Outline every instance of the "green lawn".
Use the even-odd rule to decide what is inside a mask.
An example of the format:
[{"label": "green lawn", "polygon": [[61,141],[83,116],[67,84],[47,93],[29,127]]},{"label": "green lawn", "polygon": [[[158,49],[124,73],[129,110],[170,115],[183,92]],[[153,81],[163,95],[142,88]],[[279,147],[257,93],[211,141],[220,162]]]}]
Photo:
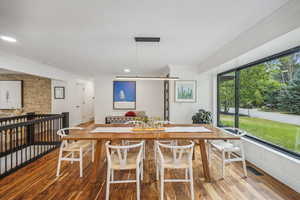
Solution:
[{"label": "green lawn", "polygon": [[[253,118],[242,116],[239,118],[240,124],[240,129],[244,130],[259,138],[288,149],[292,151],[300,153],[300,126],[284,123],[268,120],[257,118]],[[225,126],[232,126],[233,122],[233,116],[225,115],[221,115],[221,123]]]}]

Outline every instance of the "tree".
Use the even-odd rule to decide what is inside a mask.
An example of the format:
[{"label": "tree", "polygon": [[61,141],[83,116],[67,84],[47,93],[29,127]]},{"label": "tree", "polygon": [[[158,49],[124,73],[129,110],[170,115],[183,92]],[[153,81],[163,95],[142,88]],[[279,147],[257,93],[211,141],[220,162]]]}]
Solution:
[{"label": "tree", "polygon": [[266,90],[266,89],[271,83],[270,71],[266,70],[266,66],[263,64],[259,64],[259,65],[252,67],[247,68],[240,71],[240,107],[247,108],[258,107],[263,105],[264,101],[264,94]]},{"label": "tree", "polygon": [[279,82],[287,84],[289,81],[293,80],[296,73],[300,68],[300,52],[296,52],[296,53],[282,57],[279,58],[265,63],[267,67],[275,72],[272,76],[273,76],[274,80],[278,80]]},{"label": "tree", "polygon": [[234,107],[234,79],[233,76],[231,80],[220,80],[220,103],[222,108],[224,108],[224,112],[227,113],[229,112],[230,107]]},{"label": "tree", "polygon": [[272,84],[268,85],[266,88],[264,98],[264,105],[268,106],[266,107],[273,109],[271,110],[276,110],[278,108],[278,104],[279,102],[277,97],[278,97],[280,92],[281,86],[281,84],[279,82],[275,81],[273,81]]},{"label": "tree", "polygon": [[298,114],[300,114],[300,80],[290,80],[287,86],[284,86],[280,92],[278,99],[279,103],[278,102],[279,108],[283,111],[287,111],[291,113]]}]

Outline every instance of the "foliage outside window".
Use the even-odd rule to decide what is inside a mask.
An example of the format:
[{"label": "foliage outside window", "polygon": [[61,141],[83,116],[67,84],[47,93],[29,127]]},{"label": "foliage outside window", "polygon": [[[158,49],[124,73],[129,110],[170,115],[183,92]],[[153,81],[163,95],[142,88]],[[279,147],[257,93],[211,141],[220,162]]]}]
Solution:
[{"label": "foliage outside window", "polygon": [[218,76],[218,126],[236,127],[246,131],[252,136],[272,144],[296,154],[300,154],[300,48],[292,52],[286,53],[280,56],[265,59],[262,61],[231,71],[227,73],[223,73]]}]

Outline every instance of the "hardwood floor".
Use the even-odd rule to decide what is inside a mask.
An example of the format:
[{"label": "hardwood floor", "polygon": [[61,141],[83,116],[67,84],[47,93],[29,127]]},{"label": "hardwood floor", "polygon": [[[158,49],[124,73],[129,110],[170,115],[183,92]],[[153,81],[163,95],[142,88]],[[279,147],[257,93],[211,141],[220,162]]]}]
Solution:
[{"label": "hardwood floor", "polygon": [[[57,161],[58,149],[41,158],[11,175],[0,180],[0,200],[13,199],[17,200],[26,199],[39,199],[43,200],[58,199],[82,199],[91,200],[96,199],[100,200],[104,199],[105,193],[106,163],[102,163],[100,169],[102,173],[95,185],[90,182],[92,169],[91,159],[89,155],[85,155],[84,170],[84,177],[79,179],[79,164],[75,162],[72,164],[68,162],[63,163],[60,178],[55,177]],[[213,179],[212,183],[205,183],[202,170],[199,148],[196,148],[194,164],[194,175],[195,199],[212,200],[252,200],[256,199],[277,200],[281,200],[285,199],[296,200],[300,200],[300,195],[291,189],[261,171],[264,176],[257,176],[248,170],[249,177],[245,179],[240,176],[243,176],[241,164],[238,163],[227,165],[225,181],[220,179],[220,160],[219,156],[215,156],[213,160],[211,170]],[[146,149],[150,151],[146,154],[148,158],[145,162],[145,176],[142,182],[141,198],[146,200],[159,199],[159,189],[157,181],[155,179],[155,172],[152,149],[149,143]],[[189,185],[185,183],[165,183],[165,199],[180,200],[190,199]],[[123,200],[129,200],[136,199],[135,195],[136,189],[134,182],[126,184],[116,184],[111,186],[110,199]],[[120,178],[135,177],[134,172],[124,172],[121,174],[116,172],[115,177]],[[167,177],[184,177],[184,172],[176,172],[169,170],[166,174]]]}]

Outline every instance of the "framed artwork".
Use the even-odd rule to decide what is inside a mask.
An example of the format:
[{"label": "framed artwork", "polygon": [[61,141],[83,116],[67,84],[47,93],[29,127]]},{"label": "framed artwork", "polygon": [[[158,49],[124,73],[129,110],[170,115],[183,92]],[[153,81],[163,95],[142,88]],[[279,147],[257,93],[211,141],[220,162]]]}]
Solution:
[{"label": "framed artwork", "polygon": [[136,108],[136,82],[134,81],[113,81],[113,109],[118,110],[135,110]]},{"label": "framed artwork", "polygon": [[65,87],[57,86],[55,87],[54,88],[54,99],[65,99]]},{"label": "framed artwork", "polygon": [[13,81],[2,81],[1,79],[0,84],[0,109],[21,109],[23,106],[23,81],[19,80]]},{"label": "framed artwork", "polygon": [[188,103],[192,103],[196,102],[196,100],[197,82],[194,80],[181,80],[179,81],[175,81],[175,102]]}]

